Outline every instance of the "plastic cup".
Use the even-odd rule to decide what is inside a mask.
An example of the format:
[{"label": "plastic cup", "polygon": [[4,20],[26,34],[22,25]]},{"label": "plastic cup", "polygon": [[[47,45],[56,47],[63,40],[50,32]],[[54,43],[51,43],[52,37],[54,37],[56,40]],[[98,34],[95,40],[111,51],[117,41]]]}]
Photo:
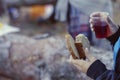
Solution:
[{"label": "plastic cup", "polygon": [[109,25],[107,21],[107,18],[109,14],[106,12],[102,12],[98,14],[93,14],[89,17],[93,20],[92,27],[94,28],[95,34],[97,38],[106,38],[108,35],[110,31],[109,29]]}]

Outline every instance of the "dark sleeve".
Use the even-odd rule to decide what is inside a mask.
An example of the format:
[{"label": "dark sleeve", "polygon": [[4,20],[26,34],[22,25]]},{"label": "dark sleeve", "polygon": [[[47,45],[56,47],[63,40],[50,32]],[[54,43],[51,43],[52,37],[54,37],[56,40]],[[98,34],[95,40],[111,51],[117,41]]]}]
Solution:
[{"label": "dark sleeve", "polygon": [[96,60],[89,68],[87,71],[87,75],[93,79],[95,79],[106,71],[107,71],[106,67],[100,60]]},{"label": "dark sleeve", "polygon": [[118,74],[113,70],[107,70],[105,65],[99,60],[96,60],[89,68],[87,71],[87,75],[91,78],[95,80],[120,80],[120,74]]},{"label": "dark sleeve", "polygon": [[120,35],[120,25],[118,31],[111,36],[107,38],[106,39],[110,41],[113,46],[114,46],[114,45],[118,39]]}]

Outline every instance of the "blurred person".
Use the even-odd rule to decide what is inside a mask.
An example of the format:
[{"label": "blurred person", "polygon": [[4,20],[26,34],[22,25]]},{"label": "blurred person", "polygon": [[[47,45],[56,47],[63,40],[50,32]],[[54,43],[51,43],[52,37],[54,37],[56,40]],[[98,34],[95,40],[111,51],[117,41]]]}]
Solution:
[{"label": "blurred person", "polygon": [[[85,51],[87,59],[86,60],[78,59],[73,59],[71,56],[70,60],[72,64],[80,70],[85,73],[90,77],[95,80],[120,80],[120,27],[115,24],[109,16],[108,15],[105,22],[109,25],[107,28],[107,29],[109,32],[106,36],[105,38],[110,41],[113,47],[113,51],[114,53],[113,55],[114,59],[114,63],[113,68],[112,70],[108,70],[104,64],[102,62],[91,55],[90,54],[89,50],[87,48]],[[97,21],[92,18],[90,18],[91,29],[94,31],[95,31],[95,26],[93,26],[95,23]],[[92,16],[98,16],[104,13],[101,12],[95,12],[90,15]],[[96,32],[95,33],[96,35]]]},{"label": "blurred person", "polygon": [[[93,34],[90,29],[89,26],[89,17],[90,13],[97,11],[105,11],[110,13],[111,16],[112,14],[112,7],[111,0],[86,0],[88,1],[84,0],[57,0],[57,2],[55,11],[56,15],[55,13],[55,19],[62,22],[66,21],[70,22],[68,24],[68,31],[72,36],[73,38],[80,33],[82,33],[86,35],[90,41],[91,43],[92,41],[92,34]],[[96,40],[94,39],[95,37],[93,36],[93,40]],[[67,15],[69,17],[67,18]],[[69,19],[70,20],[66,20],[68,19]]]},{"label": "blurred person", "polygon": [[0,0],[0,15],[1,17],[4,13],[4,7],[3,0]]}]

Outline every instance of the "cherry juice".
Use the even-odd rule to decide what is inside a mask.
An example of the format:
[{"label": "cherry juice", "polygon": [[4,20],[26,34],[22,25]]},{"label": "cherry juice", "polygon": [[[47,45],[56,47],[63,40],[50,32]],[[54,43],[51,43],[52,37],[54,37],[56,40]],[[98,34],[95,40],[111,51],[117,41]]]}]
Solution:
[{"label": "cherry juice", "polygon": [[98,22],[93,25],[96,37],[99,38],[104,38],[108,36],[108,31],[109,25],[104,21],[100,21]]}]

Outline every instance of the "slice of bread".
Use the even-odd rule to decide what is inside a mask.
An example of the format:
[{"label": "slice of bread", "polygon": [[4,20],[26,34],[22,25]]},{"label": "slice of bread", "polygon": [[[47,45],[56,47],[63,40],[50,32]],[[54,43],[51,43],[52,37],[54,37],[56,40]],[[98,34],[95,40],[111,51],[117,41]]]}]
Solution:
[{"label": "slice of bread", "polygon": [[65,37],[66,39],[68,50],[69,50],[71,54],[74,59],[79,59],[80,58],[77,50],[75,44],[75,42],[71,35],[67,34]]},{"label": "slice of bread", "polygon": [[86,59],[85,52],[83,48],[83,44],[79,42],[75,42],[75,45],[77,50],[79,54],[79,58],[82,59]]},{"label": "slice of bread", "polygon": [[78,42],[82,43],[83,47],[83,49],[87,48],[90,49],[90,43],[87,37],[83,34],[78,34],[75,38],[75,42],[80,43]]},{"label": "slice of bread", "polygon": [[68,48],[71,54],[74,59],[86,59],[85,53],[84,49],[85,51],[85,47],[86,48],[90,49],[90,44],[88,39],[84,34],[80,34],[76,36],[75,41],[70,34],[67,34],[66,36],[66,40]]}]

